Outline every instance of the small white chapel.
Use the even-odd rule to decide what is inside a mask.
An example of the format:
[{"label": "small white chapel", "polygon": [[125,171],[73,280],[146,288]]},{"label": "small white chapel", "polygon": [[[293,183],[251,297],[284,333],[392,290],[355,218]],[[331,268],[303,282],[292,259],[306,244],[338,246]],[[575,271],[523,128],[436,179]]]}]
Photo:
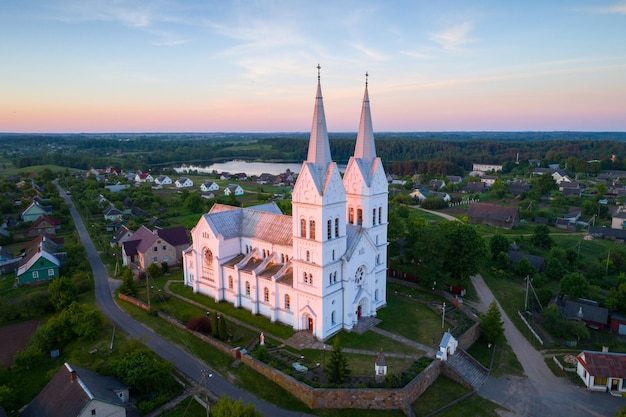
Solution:
[{"label": "small white chapel", "polygon": [[337,163],[332,160],[324,110],[318,64],[318,82],[307,158],[303,163],[292,193],[292,216],[283,214],[274,202],[245,208],[217,204],[201,217],[191,233],[193,244],[183,253],[184,283],[196,292],[267,317],[272,321],[292,326],[294,330],[311,332],[318,340],[325,340],[342,329],[351,330],[362,318],[376,316],[377,310],[386,305],[388,185],[381,159],[376,156],[368,90],[367,73],[360,121],[354,154],[350,157],[342,179]]}]

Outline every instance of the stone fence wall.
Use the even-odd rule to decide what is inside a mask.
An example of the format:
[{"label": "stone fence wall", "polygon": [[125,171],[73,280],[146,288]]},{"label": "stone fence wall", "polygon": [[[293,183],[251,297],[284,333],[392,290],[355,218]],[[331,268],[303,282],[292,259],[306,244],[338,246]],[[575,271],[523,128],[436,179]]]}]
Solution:
[{"label": "stone fence wall", "polygon": [[466,351],[470,347],[478,340],[481,335],[480,322],[476,322],[464,333],[458,338],[458,346]]},{"label": "stone fence wall", "polygon": [[242,355],[242,362],[261,374],[275,382],[284,389],[290,392],[309,407],[313,409],[324,408],[342,409],[346,408],[363,409],[377,409],[384,410],[401,409],[406,415],[411,415],[406,408],[419,398],[441,373],[442,363],[435,360],[430,365],[408,384],[404,388],[398,389],[368,388],[313,388],[271,367],[249,355]]},{"label": "stone fence wall", "polygon": [[139,300],[133,297],[128,296],[120,292],[118,295],[119,298],[147,311],[150,311],[150,307],[146,304]]},{"label": "stone fence wall", "polygon": [[[197,332],[189,331],[194,335],[214,347],[235,357],[240,356],[241,362],[279,385],[312,409],[321,408],[330,408],[339,409],[344,408],[389,410],[399,409],[408,415],[413,415],[407,408],[420,397],[442,372],[443,367],[441,361],[434,361],[405,387],[400,389],[364,388],[314,388],[287,375],[245,353],[240,355],[240,350],[211,337],[203,335]],[[182,329],[187,329],[184,324],[165,313],[159,312],[158,316]]]}]

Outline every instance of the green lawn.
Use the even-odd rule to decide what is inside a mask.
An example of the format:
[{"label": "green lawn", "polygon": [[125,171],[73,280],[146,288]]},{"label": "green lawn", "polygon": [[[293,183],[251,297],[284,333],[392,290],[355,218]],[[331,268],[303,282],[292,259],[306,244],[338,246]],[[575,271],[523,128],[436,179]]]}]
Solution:
[{"label": "green lawn", "polygon": [[190,287],[185,287],[182,282],[173,282],[169,287],[172,291],[207,307],[207,309],[219,311],[226,315],[240,320],[246,323],[256,327],[268,333],[284,339],[291,337],[294,333],[293,329],[287,326],[276,323],[271,323],[269,319],[258,315],[252,315],[250,311],[240,308],[236,308],[231,304],[226,302],[216,303],[212,298],[199,294],[194,294]]},{"label": "green lawn", "polygon": [[388,293],[387,300],[387,307],[380,310],[377,315],[382,321],[377,327],[403,336],[408,339],[417,341],[430,347],[440,340],[444,330],[441,328],[441,317],[424,304],[404,296],[397,296],[392,293]]},{"label": "green lawn", "polygon": [[[403,415],[400,411],[357,410],[311,410],[289,393],[285,391],[275,383],[243,365],[233,368],[232,366],[233,358],[203,342],[185,331],[181,330],[157,317],[149,315],[144,311],[123,301],[120,305],[132,316],[168,339],[182,346],[188,351],[202,360],[222,375],[227,375],[234,384],[269,402],[273,403],[283,408],[307,413],[313,415],[347,417],[355,415],[370,417],[399,417]],[[323,351],[316,351],[317,357],[310,356],[310,351],[301,352],[309,357],[303,362],[310,365],[315,360],[321,363]],[[373,361],[369,365],[373,370]],[[368,362],[366,357],[363,362]],[[370,362],[374,359],[369,357]],[[399,363],[394,360],[393,363]],[[179,405],[178,409],[183,405]]]},{"label": "green lawn", "polygon": [[[466,388],[444,376],[440,376],[426,391],[421,397],[412,404],[412,408],[416,416],[424,416],[446,405],[470,392]],[[496,410],[501,409],[498,405],[480,397],[475,394],[456,405],[437,414],[438,417],[442,416],[451,417],[463,416],[478,417],[498,417]]]},{"label": "green lawn", "polygon": [[382,348],[384,352],[401,353],[419,356],[424,354],[424,352],[417,350],[371,331],[368,331],[360,335],[356,333],[342,331],[325,342],[332,346],[336,338],[339,338],[340,346],[344,349],[348,348],[355,349],[359,349],[377,352]]}]

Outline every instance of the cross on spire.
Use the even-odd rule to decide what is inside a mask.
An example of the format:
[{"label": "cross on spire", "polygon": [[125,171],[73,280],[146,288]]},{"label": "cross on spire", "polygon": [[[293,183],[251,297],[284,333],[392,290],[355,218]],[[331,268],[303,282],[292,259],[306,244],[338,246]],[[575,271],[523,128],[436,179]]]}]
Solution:
[{"label": "cross on spire", "polygon": [[318,63],[317,67],[318,73],[318,83],[320,80],[320,73],[321,67],[319,63]]},{"label": "cross on spire", "polygon": [[367,88],[368,85],[368,76],[369,76],[368,72],[365,73],[366,80],[365,84]]}]

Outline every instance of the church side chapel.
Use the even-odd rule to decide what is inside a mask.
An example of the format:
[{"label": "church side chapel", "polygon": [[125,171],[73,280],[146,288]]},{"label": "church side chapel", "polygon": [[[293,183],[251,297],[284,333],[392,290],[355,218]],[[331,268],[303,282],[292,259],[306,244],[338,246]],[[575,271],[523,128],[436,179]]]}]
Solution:
[{"label": "church side chapel", "polygon": [[183,253],[184,281],[194,291],[214,298],[216,302],[224,301],[292,327],[297,331],[309,331],[319,340],[325,340],[342,329],[351,330],[361,318],[375,316],[378,309],[386,305],[388,186],[382,162],[376,155],[369,100],[367,73],[360,121],[354,155],[350,157],[343,178],[331,156],[321,89],[320,68],[318,64],[318,82],[307,159],[303,163],[292,194],[292,216],[284,215],[275,203],[242,208],[217,204],[199,220],[192,232],[193,244]]}]

